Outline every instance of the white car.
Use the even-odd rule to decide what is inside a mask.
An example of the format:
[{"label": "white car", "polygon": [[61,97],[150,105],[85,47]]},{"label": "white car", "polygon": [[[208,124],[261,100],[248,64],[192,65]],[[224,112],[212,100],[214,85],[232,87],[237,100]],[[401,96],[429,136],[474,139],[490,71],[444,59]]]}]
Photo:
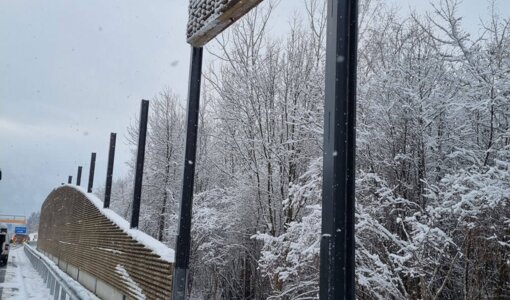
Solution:
[{"label": "white car", "polygon": [[9,249],[10,245],[9,244],[8,227],[4,224],[0,224],[0,246],[1,244],[0,253],[0,265],[6,265],[8,261]]}]

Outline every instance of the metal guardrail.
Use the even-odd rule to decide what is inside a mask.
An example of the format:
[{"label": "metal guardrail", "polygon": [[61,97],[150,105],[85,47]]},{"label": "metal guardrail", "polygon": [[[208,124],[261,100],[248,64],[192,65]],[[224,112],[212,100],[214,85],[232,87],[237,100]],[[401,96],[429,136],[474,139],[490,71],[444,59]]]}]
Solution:
[{"label": "metal guardrail", "polygon": [[27,256],[36,270],[43,279],[47,286],[50,290],[50,294],[54,296],[53,300],[79,300],[81,299],[78,295],[61,276],[58,272],[54,270],[52,266],[39,254],[33,250],[31,246],[25,244],[24,249]]}]

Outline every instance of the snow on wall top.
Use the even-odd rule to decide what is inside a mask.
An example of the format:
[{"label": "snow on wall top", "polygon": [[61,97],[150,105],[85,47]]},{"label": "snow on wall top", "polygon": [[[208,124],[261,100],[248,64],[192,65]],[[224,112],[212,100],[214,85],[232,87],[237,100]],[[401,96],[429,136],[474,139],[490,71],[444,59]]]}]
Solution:
[{"label": "snow on wall top", "polygon": [[187,42],[196,47],[200,47],[204,45],[213,38],[258,4],[264,0],[190,0],[189,5],[189,11],[187,29]]},{"label": "snow on wall top", "polygon": [[91,193],[87,193],[86,189],[72,185],[65,185],[75,189],[82,193],[100,212],[132,238],[149,249],[155,254],[161,257],[162,260],[171,263],[175,263],[175,251],[149,235],[137,229],[130,229],[130,223],[116,213],[112,210],[103,208],[103,202],[98,197]]}]

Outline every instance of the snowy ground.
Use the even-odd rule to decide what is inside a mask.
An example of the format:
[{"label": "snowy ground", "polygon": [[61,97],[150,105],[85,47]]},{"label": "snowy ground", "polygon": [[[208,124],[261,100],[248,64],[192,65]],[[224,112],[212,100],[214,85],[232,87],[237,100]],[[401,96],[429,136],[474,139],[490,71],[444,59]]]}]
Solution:
[{"label": "snowy ground", "polygon": [[0,270],[0,299],[18,300],[31,299],[53,299],[48,288],[47,288],[42,279],[32,265],[26,255],[22,246],[20,246],[11,249],[7,266],[1,267]]}]

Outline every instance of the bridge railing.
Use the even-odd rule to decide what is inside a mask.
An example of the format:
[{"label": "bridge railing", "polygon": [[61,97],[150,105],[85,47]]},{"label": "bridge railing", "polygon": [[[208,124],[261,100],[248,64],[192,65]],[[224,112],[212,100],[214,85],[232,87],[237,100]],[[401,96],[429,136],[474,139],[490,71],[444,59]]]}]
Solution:
[{"label": "bridge railing", "polygon": [[54,296],[54,300],[78,300],[83,298],[78,297],[79,293],[75,291],[66,279],[64,279],[62,275],[43,257],[28,245],[25,243],[24,250],[27,256],[36,270],[43,279],[47,286],[50,290],[50,294]]}]

